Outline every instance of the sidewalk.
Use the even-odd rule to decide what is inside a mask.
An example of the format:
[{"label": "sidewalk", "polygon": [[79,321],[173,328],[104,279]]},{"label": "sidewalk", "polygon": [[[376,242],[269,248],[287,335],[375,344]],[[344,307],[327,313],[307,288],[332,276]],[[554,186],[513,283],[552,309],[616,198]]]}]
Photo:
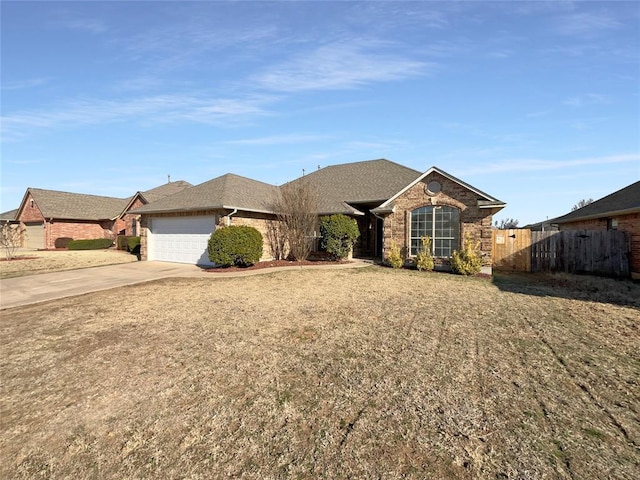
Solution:
[{"label": "sidewalk", "polygon": [[212,279],[259,275],[281,271],[301,269],[332,269],[369,267],[371,263],[359,259],[348,264],[290,267],[277,267],[240,272],[220,273],[209,273],[194,265],[152,261],[146,261],[73,270],[10,278],[0,279],[0,310],[68,297],[171,277],[178,278],[205,278]]}]

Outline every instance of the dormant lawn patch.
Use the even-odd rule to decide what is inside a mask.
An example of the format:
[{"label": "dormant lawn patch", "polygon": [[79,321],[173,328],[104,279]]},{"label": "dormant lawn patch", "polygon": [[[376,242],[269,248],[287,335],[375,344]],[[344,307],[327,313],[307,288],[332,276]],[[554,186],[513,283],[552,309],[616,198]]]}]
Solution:
[{"label": "dormant lawn patch", "polygon": [[5,278],[83,268],[133,262],[137,261],[137,257],[127,252],[110,250],[81,250],[69,251],[65,250],[47,251],[40,251],[22,250],[17,254],[19,258],[8,261],[0,261],[0,278]]},{"label": "dormant lawn patch", "polygon": [[[515,276],[489,280],[372,267],[358,270],[302,270],[242,278],[173,279],[4,311],[1,325],[0,478],[515,478],[636,478],[640,468],[640,304],[640,288],[632,283],[565,277],[552,285]],[[126,308],[112,298],[126,298]]]}]

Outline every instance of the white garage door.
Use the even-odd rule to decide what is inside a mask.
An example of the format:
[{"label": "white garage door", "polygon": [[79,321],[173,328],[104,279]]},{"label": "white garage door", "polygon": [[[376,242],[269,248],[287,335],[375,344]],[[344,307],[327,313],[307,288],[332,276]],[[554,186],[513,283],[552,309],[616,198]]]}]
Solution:
[{"label": "white garage door", "polygon": [[215,227],[215,216],[200,216],[198,217],[159,217],[151,218],[148,234],[148,259],[152,260],[203,265],[212,265],[208,257],[207,248],[209,238]]}]

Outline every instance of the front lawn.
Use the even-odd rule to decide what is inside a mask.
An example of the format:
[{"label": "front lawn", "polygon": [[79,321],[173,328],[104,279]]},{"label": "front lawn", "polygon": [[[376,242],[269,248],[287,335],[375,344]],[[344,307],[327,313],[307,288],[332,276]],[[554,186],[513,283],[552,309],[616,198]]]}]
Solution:
[{"label": "front lawn", "polygon": [[553,285],[536,277],[506,276],[491,280],[372,267],[352,270],[298,270],[241,278],[171,279],[3,311],[1,323],[0,478],[419,478],[596,478],[636,479],[640,470],[640,287],[634,283],[584,277],[555,277]]}]

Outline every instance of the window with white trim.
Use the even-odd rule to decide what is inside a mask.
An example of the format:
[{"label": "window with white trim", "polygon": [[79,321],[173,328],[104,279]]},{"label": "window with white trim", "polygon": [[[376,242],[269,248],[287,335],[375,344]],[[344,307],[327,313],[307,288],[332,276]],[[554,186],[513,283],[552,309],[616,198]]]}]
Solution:
[{"label": "window with white trim", "polygon": [[432,250],[433,257],[450,257],[453,251],[459,248],[460,226],[460,220],[459,209],[449,206],[426,206],[411,211],[411,229],[410,233],[411,243],[411,255],[417,255],[422,244],[420,239],[425,236],[429,236],[431,240]]}]

